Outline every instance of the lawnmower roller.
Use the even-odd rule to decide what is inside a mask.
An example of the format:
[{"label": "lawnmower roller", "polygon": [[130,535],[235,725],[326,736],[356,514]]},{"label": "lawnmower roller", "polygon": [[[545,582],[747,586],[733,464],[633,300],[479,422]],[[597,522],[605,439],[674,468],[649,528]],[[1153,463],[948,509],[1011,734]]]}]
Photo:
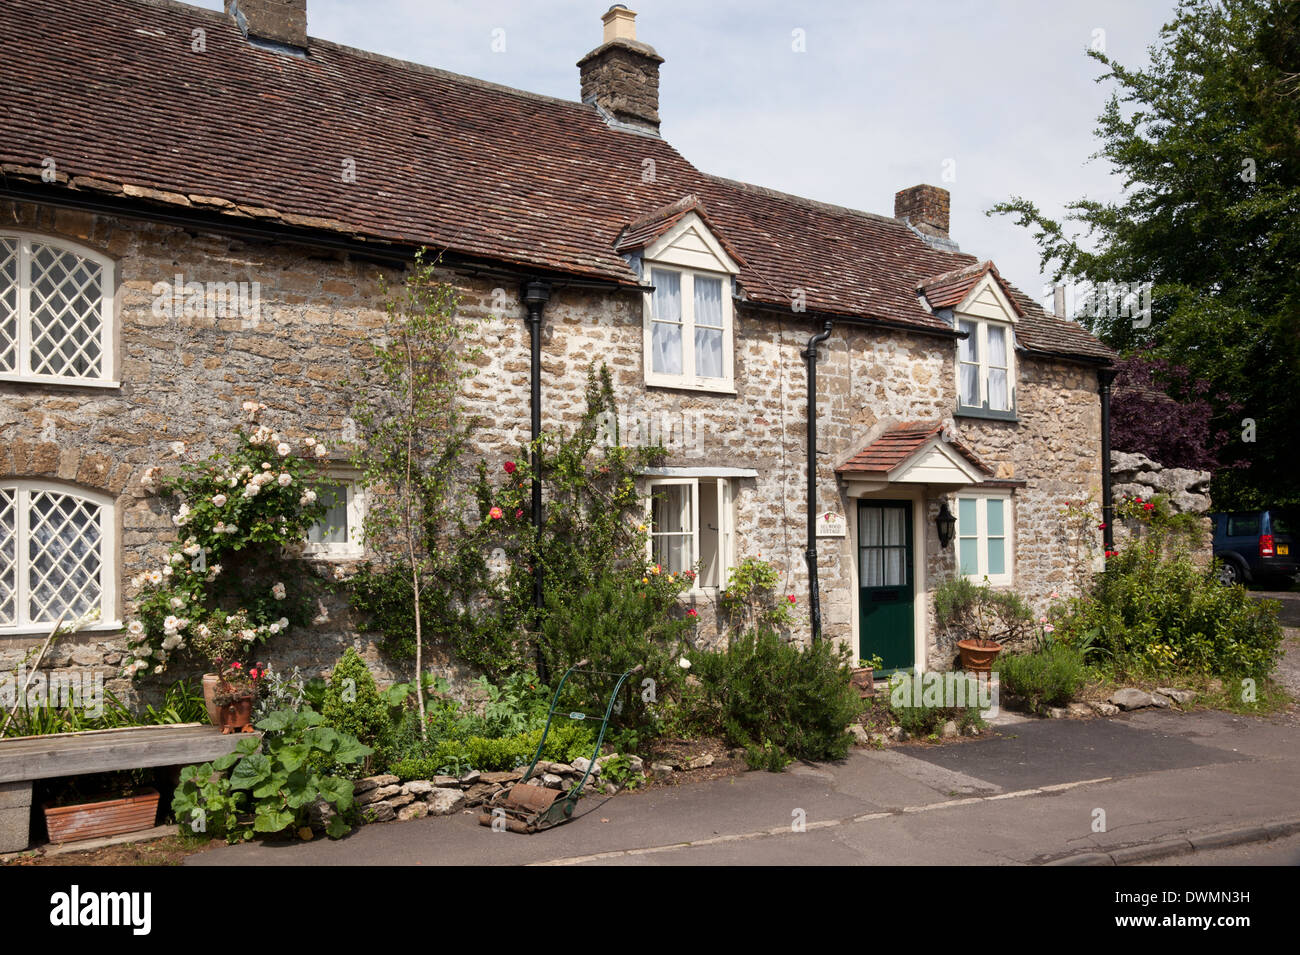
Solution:
[{"label": "lawnmower roller", "polygon": [[[542,754],[563,688],[570,676],[577,671],[611,676],[615,674],[586,669],[590,661],[582,660],[565,671],[552,699],[544,732],[533,758],[521,781],[495,796],[488,805],[490,810],[479,814],[479,824],[495,829],[530,834],[570,821],[584,786],[595,767],[618,693],[626,679],[644,668],[640,665],[622,672],[609,697],[591,759],[581,780],[567,792],[542,786],[530,781]],[[594,719],[592,715],[579,712],[561,714],[574,721]]]}]

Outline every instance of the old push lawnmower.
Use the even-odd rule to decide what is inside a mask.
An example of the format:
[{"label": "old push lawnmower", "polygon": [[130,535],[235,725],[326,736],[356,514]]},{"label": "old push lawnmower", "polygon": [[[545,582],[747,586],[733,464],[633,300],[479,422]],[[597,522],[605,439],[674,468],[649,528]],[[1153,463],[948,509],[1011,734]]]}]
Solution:
[{"label": "old push lawnmower", "polygon": [[[591,759],[580,781],[566,792],[530,783],[535,768],[541,757],[564,685],[573,673],[580,672],[611,676],[615,673],[585,669],[590,661],[583,660],[566,670],[553,696],[545,728],[534,757],[521,781],[493,799],[488,812],[479,813],[479,823],[483,826],[530,834],[554,827],[570,820],[583,789],[595,766],[618,693],[626,679],[644,668],[640,665],[621,673],[607,703]],[[579,711],[560,715],[576,721],[597,718]]]}]

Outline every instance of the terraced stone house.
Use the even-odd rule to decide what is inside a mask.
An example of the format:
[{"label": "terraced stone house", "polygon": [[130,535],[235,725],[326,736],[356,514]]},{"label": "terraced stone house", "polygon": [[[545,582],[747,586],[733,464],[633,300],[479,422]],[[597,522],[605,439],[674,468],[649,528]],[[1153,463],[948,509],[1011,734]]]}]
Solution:
[{"label": "terraced stone house", "polygon": [[[468,316],[484,319],[486,353],[469,398],[491,420],[479,452],[506,458],[530,437],[532,330],[538,331],[541,427],[562,429],[582,412],[584,378],[593,359],[610,367],[626,417],[667,439],[670,460],[643,479],[657,558],[670,569],[699,568],[694,592],[708,640],[711,601],[737,561],[758,554],[778,565],[801,614],[798,635],[819,630],[895,667],[944,667],[952,656],[936,644],[929,592],[956,572],[1016,589],[1035,602],[1068,585],[1058,523],[1061,505],[1102,491],[1102,398],[1112,353],[1073,322],[1049,314],[949,236],[948,192],[927,184],[898,191],[893,216],[859,212],[725,179],[698,170],[659,135],[659,54],[635,37],[635,13],[617,5],[604,15],[604,40],[579,62],[580,100],[551,99],[308,37],[305,0],[228,0],[224,14],[166,0],[7,0],[0,8],[0,629],[0,664],[10,666],[61,614],[100,607],[101,622],[54,658],[51,665],[115,668],[132,604],[131,578],[163,554],[175,528],[140,479],[180,439],[203,451],[236,421],[242,400],[264,401],[280,427],[342,445],[349,422],[341,379],[383,316],[379,275],[398,280],[420,246],[438,250]],[[324,668],[346,644],[369,641],[343,607],[323,607],[315,629],[270,645],[273,659]],[[334,523],[309,560],[350,562],[366,555],[356,530],[365,501],[340,465]],[[813,621],[807,560],[815,546],[819,621]],[[211,308],[168,308],[196,287]],[[809,352],[815,356],[815,415],[809,415]]]}]

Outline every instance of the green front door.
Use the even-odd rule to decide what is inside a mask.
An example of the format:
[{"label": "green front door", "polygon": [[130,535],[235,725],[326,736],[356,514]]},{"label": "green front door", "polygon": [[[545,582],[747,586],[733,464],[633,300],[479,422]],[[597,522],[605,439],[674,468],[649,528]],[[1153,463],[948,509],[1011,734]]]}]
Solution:
[{"label": "green front door", "polygon": [[858,501],[858,556],[860,623],[859,638],[860,657],[867,658],[876,653],[882,658],[884,671],[912,668],[914,664],[914,604],[915,586],[913,567],[912,503],[908,501]]}]

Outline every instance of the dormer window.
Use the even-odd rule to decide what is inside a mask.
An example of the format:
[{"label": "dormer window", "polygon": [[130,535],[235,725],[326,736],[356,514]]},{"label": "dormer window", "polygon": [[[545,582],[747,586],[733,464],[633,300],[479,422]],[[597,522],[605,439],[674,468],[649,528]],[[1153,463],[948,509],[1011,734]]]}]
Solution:
[{"label": "dormer window", "polygon": [[644,370],[646,385],[735,394],[733,281],[743,264],[733,249],[714,231],[698,198],[689,195],[628,224],[615,247],[638,268],[646,291],[644,295]]},{"label": "dormer window", "polygon": [[992,262],[986,261],[935,276],[918,283],[918,292],[930,310],[949,323],[960,336],[957,341],[955,368],[956,402],[955,415],[1016,421],[1016,376],[1015,327],[1022,314]]}]

